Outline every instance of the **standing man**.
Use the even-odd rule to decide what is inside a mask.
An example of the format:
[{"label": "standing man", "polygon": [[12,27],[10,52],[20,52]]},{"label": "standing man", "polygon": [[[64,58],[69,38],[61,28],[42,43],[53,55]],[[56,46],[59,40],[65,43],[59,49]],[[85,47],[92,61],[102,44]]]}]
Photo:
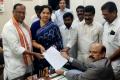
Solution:
[{"label": "standing man", "polygon": [[83,21],[84,19],[84,6],[80,5],[76,8],[76,11],[78,19],[75,21],[78,22],[78,23]]},{"label": "standing man", "polygon": [[74,46],[77,39],[77,31],[74,27],[73,29],[74,26],[72,26],[73,20],[74,18],[72,13],[68,12],[63,15],[64,25],[63,24],[60,28],[60,31],[62,36],[64,48],[62,51],[67,51],[68,52],[69,50],[69,55],[74,58],[77,58],[77,50],[75,48],[75,46]]},{"label": "standing man", "polygon": [[110,60],[109,60],[105,57],[106,51],[106,49],[102,44],[98,43],[92,43],[90,47],[90,51],[89,58],[91,61],[90,63],[87,63],[80,61],[77,60],[72,58],[73,57],[69,57],[66,53],[61,54],[67,59],[68,59],[69,62],[71,62],[71,65],[78,68],[78,70],[70,70],[66,71],[59,69],[61,70],[56,70],[56,73],[59,74],[64,74],[67,79],[70,80],[114,80],[114,75],[113,70],[111,65]]},{"label": "standing man", "polygon": [[67,12],[72,12],[70,9],[66,8],[66,0],[59,0],[59,8],[56,12],[55,10],[55,15],[56,17],[55,22],[59,27],[63,25],[64,23],[63,19],[63,15]]},{"label": "standing man", "polygon": [[31,64],[32,66],[32,55],[34,55],[39,58],[40,58],[40,54],[31,52],[32,50],[31,36],[29,28],[23,21],[25,18],[25,11],[26,9],[24,5],[19,3],[17,4],[15,4],[13,8],[13,17],[5,24],[2,32],[3,46],[4,58],[5,62],[4,75],[4,80],[11,80],[24,75],[25,74],[30,73],[32,69]]},{"label": "standing man", "polygon": [[106,21],[106,23],[104,25],[104,29],[102,42],[106,47],[106,56],[112,61],[112,65],[117,79],[120,79],[120,20],[117,15],[118,10],[117,9],[116,4],[113,2],[108,2],[104,4],[101,8],[103,16]]},{"label": "standing man", "polygon": [[[73,24],[73,28],[77,28],[76,29],[82,26],[80,26],[81,22],[85,21],[84,20],[84,6],[80,5],[76,8],[77,17],[78,18],[74,20],[72,26]],[[74,45],[74,50],[77,51],[78,51],[78,40],[77,40]],[[77,55],[76,53],[76,59],[77,57],[78,53]]]},{"label": "standing man", "polygon": [[83,61],[85,61],[89,54],[89,48],[91,43],[96,42],[100,42],[101,41],[102,31],[102,24],[101,26],[98,22],[94,21],[95,11],[95,10],[94,6],[88,5],[90,6],[86,6],[84,10],[85,10],[84,15],[84,17],[85,21],[81,22],[81,23],[78,28],[77,31],[78,29],[78,55],[77,59]]}]

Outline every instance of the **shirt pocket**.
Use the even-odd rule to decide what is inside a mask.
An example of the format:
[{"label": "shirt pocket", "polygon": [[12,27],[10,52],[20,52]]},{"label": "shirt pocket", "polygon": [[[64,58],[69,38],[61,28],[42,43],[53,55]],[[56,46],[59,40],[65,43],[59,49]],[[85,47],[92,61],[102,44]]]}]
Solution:
[{"label": "shirt pocket", "polygon": [[115,39],[115,35],[110,35],[109,33],[108,40],[109,44],[110,43],[114,41]]}]

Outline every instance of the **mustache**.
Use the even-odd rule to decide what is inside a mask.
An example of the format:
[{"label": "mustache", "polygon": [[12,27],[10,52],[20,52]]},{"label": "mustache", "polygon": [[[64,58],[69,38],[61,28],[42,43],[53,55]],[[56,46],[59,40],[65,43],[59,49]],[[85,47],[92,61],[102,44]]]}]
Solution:
[{"label": "mustache", "polygon": [[90,19],[86,19],[85,17],[85,20],[92,20]]},{"label": "mustache", "polygon": [[90,55],[89,57],[90,59],[94,59],[94,57]]},{"label": "mustache", "polygon": [[77,15],[85,15],[81,13],[80,13]]}]

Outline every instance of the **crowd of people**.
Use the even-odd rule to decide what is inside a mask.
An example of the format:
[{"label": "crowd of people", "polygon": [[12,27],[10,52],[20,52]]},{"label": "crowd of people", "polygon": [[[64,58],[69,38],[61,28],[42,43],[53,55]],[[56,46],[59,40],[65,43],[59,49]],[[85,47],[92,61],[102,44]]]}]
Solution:
[{"label": "crowd of people", "polygon": [[13,15],[9,21],[5,24],[2,31],[2,35],[4,62],[4,80],[23,79],[31,75],[37,74],[38,77],[42,77],[40,75],[42,70],[46,69],[50,70],[51,66],[44,57],[43,55],[45,50],[46,50],[52,46],[53,46],[59,51],[60,51],[62,56],[68,60],[69,67],[73,67],[73,69],[66,71],[65,71],[61,69],[54,71],[58,74],[61,74],[65,76],[69,80],[120,80],[120,20],[118,16],[118,10],[116,4],[113,2],[107,2],[101,6],[101,8],[102,14],[105,20],[104,24],[100,24],[100,23],[94,20],[95,12],[95,8],[93,5],[89,5],[85,6],[80,5],[76,8],[77,18],[75,20],[72,10],[66,8],[66,1],[64,0],[59,0],[59,9],[54,12],[50,6],[46,5],[39,6],[39,5],[35,6],[35,10],[36,14],[32,19],[30,27],[24,22],[26,11],[26,6],[20,3],[15,4],[13,8]]}]

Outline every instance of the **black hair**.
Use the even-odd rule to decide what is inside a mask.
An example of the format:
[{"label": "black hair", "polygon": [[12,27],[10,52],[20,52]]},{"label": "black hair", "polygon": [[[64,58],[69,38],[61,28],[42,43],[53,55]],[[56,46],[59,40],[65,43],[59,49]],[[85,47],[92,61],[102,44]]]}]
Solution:
[{"label": "black hair", "polygon": [[101,53],[106,53],[106,47],[103,45],[101,48]]},{"label": "black hair", "polygon": [[116,5],[114,2],[106,2],[101,8],[101,10],[109,10],[107,11],[112,12],[116,11],[117,14],[118,11]]},{"label": "black hair", "polygon": [[34,8],[35,12],[38,13],[39,13],[41,6],[40,5],[36,5]]},{"label": "black hair", "polygon": [[22,6],[24,4],[18,3],[14,5],[13,10],[14,11],[17,7],[18,6]]},{"label": "black hair", "polygon": [[[48,8],[49,11],[52,16],[52,10],[51,6],[46,5],[42,5],[44,6],[41,6],[39,13],[40,15],[42,11],[46,8]],[[51,18],[48,20],[51,21]],[[40,19],[40,16],[39,17]]]},{"label": "black hair", "polygon": [[[61,1],[63,0],[58,0],[60,1],[57,3],[61,3],[59,2]],[[66,0],[64,0],[63,1],[65,1],[66,4]]]},{"label": "black hair", "polygon": [[95,14],[95,10],[94,6],[90,5],[89,5],[85,7],[84,12],[89,12],[93,14]]},{"label": "black hair", "polygon": [[44,6],[41,6],[39,14],[40,13],[45,9],[43,8],[49,8],[47,9],[51,12],[49,13],[52,14],[52,10],[51,6],[46,5],[42,5]]},{"label": "black hair", "polygon": [[68,18],[66,17],[71,17],[72,20],[74,18],[72,13],[71,12],[67,12],[63,15],[63,19]]},{"label": "black hair", "polygon": [[76,12],[78,8],[79,9],[83,9],[84,12],[84,6],[80,5],[76,8]]}]

